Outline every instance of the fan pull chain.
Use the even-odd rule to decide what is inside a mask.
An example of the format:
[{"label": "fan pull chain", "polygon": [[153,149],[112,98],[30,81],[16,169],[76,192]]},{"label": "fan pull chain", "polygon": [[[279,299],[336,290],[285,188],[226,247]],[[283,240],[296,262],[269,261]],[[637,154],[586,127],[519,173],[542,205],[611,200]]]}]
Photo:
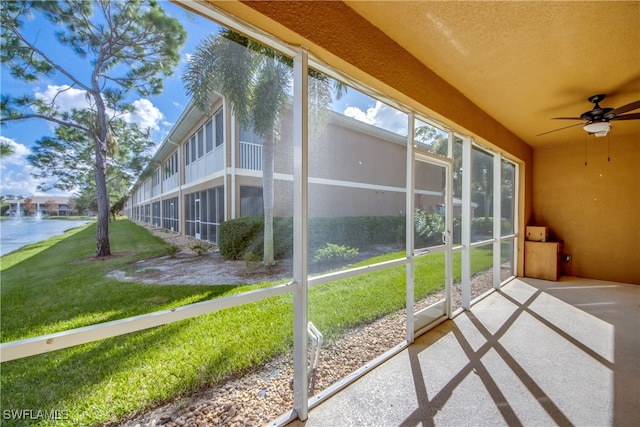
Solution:
[{"label": "fan pull chain", "polygon": [[608,162],[610,162],[610,136],[608,133],[607,138],[607,148],[608,158]]},{"label": "fan pull chain", "polygon": [[587,136],[586,133],[584,138],[585,144],[585,158],[584,165],[587,166]]}]

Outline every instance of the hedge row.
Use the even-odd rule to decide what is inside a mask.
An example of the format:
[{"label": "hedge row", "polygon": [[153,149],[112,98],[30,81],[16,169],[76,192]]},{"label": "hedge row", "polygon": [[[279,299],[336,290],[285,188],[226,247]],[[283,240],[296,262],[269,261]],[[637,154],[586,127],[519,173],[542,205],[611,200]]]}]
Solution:
[{"label": "hedge row", "polygon": [[[361,217],[315,218],[310,219],[308,240],[310,253],[313,254],[319,248],[329,243],[362,249],[369,245],[376,244],[389,244],[404,240],[405,217],[396,216],[363,216]],[[220,253],[227,259],[235,260],[244,258],[248,254],[253,254],[261,257],[263,250],[263,217],[244,217],[223,222],[220,226],[220,240],[219,245]],[[293,253],[293,218],[274,218],[274,254],[276,259],[289,258]]]},{"label": "hedge row", "polygon": [[[320,218],[311,218],[309,222],[309,253],[314,254],[316,250],[329,243],[362,249],[373,244],[392,244],[404,242],[406,219],[402,216],[360,216],[356,217]],[[249,253],[261,260],[263,251],[263,217],[244,217],[223,222],[220,226],[220,239],[219,246],[220,252],[226,259],[235,260],[242,259]],[[293,257],[293,219],[289,217],[283,218],[274,218],[274,255],[277,260]],[[475,235],[486,235],[488,239],[492,236],[493,218],[472,218],[472,229]],[[416,246],[436,244],[442,239],[438,233],[431,235],[416,236]],[[454,243],[459,243],[461,226],[459,219],[454,218]],[[503,233],[511,228],[510,221],[502,220]]]}]

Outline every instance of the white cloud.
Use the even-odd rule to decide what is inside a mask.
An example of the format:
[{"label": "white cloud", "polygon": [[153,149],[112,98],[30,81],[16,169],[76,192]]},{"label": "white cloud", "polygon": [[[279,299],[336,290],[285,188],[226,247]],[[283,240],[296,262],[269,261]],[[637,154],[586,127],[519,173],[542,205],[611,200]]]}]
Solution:
[{"label": "white cloud", "polygon": [[[91,107],[85,91],[73,88],[67,85],[48,85],[44,92],[36,87],[35,94],[36,98],[43,100],[50,103],[54,102],[60,111],[69,112],[73,109],[83,109]],[[134,123],[143,128],[147,128],[153,130],[159,130],[159,122],[165,117],[162,113],[152,102],[145,98],[141,98],[132,102],[135,111],[122,114],[122,118],[129,123]],[[113,114],[112,110],[108,113]]]},{"label": "white cloud", "polygon": [[[344,111],[344,115],[369,124],[375,124],[373,117],[362,111],[360,108],[356,107],[348,106]],[[367,111],[372,111],[373,109],[371,108]]]},{"label": "white cloud", "polygon": [[[0,161],[0,194],[5,195],[22,195],[24,196],[45,195],[36,189],[40,181],[34,179],[31,175],[35,168],[29,164],[26,157],[31,153],[30,149],[24,145],[4,136],[0,136],[0,142],[7,143],[13,148],[14,153],[10,156],[3,157]],[[52,195],[57,195],[52,193],[45,193]]]},{"label": "white cloud", "polygon": [[124,120],[130,123],[134,123],[143,128],[147,128],[153,130],[159,130],[159,122],[161,122],[164,116],[160,110],[156,107],[147,99],[143,98],[135,101],[132,104],[135,110],[131,113],[127,113],[122,116]]},{"label": "white cloud", "polygon": [[35,179],[32,175],[36,168],[25,162],[23,165],[18,165],[5,164],[4,158],[0,167],[1,172],[0,177],[0,194],[4,195],[27,196],[49,195],[53,196],[60,195],[69,195],[59,190],[51,190],[45,193],[37,189],[38,185],[46,181]]},{"label": "white cloud", "polygon": [[48,85],[45,91],[40,91],[40,87],[35,89],[35,97],[42,100],[50,103],[55,101],[55,105],[62,111],[69,112],[73,109],[84,109],[90,107],[85,90],[76,89],[66,85],[56,86],[58,85]]},{"label": "white cloud", "polygon": [[30,151],[26,146],[4,136],[0,136],[0,141],[9,145],[13,150],[13,155],[2,157],[0,161],[0,194],[5,195],[15,195],[32,194],[35,190],[38,184],[33,182],[30,172],[32,168],[27,162],[26,157],[29,155]]},{"label": "white cloud", "polygon": [[367,109],[366,112],[357,107],[350,106],[344,109],[344,114],[347,116],[366,123],[400,134],[405,135],[407,134],[407,116],[406,114],[387,105],[379,101],[376,101],[375,105]]},{"label": "white cloud", "polygon": [[20,166],[26,164],[26,158],[30,153],[30,149],[24,145],[17,142],[12,139],[2,136],[0,136],[0,142],[8,144],[13,150],[13,154],[11,156],[3,157],[2,160],[2,165],[12,164]]},{"label": "white cloud", "polygon": [[11,168],[6,166],[3,160],[2,169],[2,174],[0,182],[0,193],[3,195],[21,195],[25,196],[38,195],[36,190],[38,183],[31,175],[33,168],[29,165],[19,168]]}]

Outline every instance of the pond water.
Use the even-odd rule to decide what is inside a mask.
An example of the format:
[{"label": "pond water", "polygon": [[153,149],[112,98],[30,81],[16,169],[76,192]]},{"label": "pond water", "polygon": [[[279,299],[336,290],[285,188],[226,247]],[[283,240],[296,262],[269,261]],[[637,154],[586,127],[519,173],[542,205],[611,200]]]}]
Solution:
[{"label": "pond water", "polygon": [[63,233],[68,230],[90,222],[89,220],[60,220],[32,218],[17,218],[2,219],[0,222],[0,257],[10,252],[18,249],[26,245],[50,238]]}]

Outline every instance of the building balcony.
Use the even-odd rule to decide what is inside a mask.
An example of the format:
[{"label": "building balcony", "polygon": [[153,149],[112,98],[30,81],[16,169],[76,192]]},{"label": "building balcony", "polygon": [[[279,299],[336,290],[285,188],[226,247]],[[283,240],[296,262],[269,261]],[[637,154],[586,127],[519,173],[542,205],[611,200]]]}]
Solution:
[{"label": "building balcony", "polygon": [[242,169],[256,170],[261,171],[262,169],[262,145],[258,144],[240,141],[240,158],[239,167]]}]

